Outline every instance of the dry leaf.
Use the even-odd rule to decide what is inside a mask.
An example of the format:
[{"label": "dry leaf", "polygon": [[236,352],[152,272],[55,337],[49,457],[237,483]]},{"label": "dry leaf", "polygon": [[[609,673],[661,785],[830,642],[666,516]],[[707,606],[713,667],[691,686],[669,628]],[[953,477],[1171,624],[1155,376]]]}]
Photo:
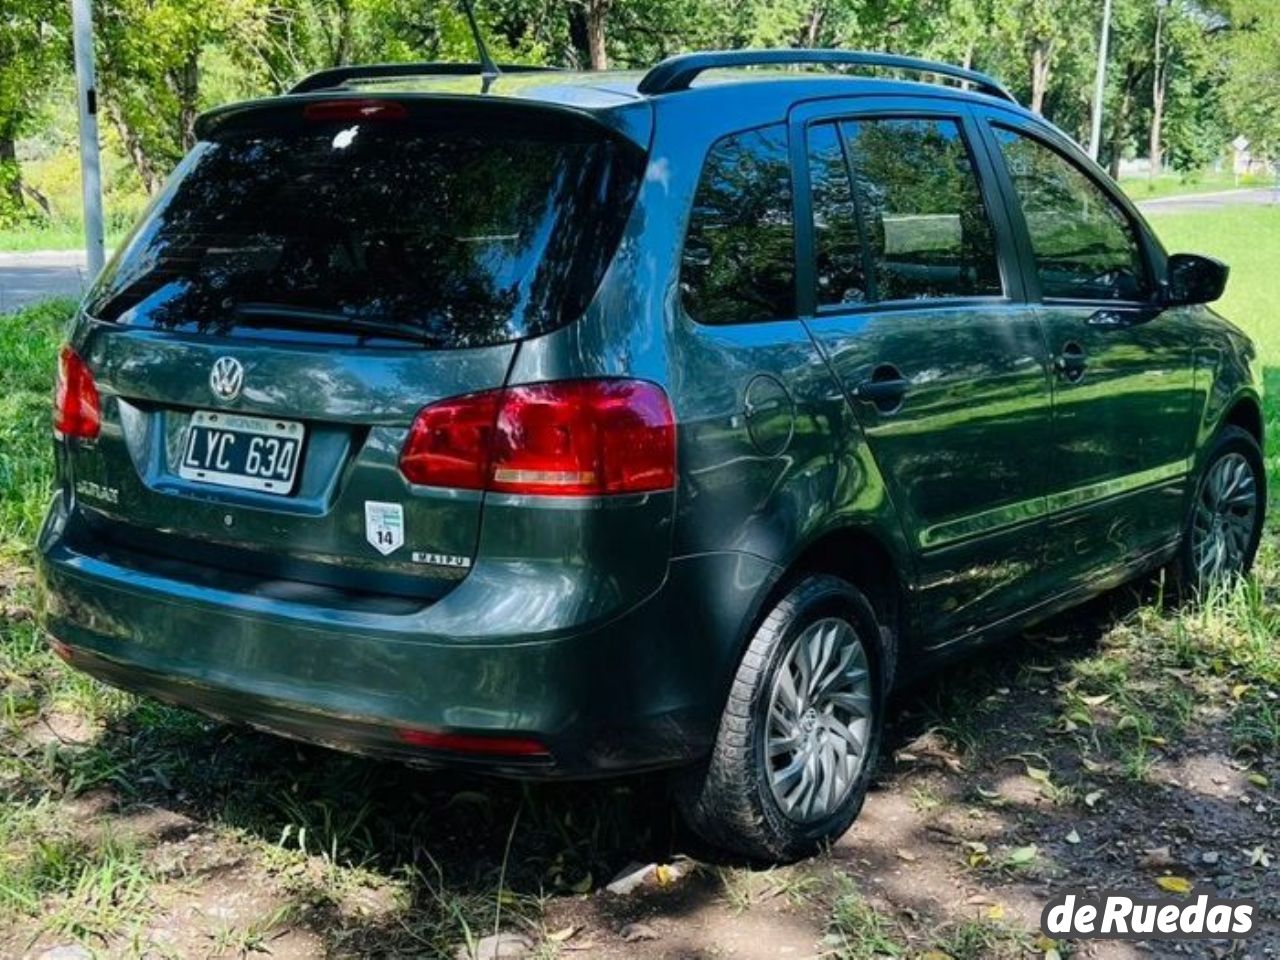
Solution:
[{"label": "dry leaf", "polygon": [[916,862],[919,858],[916,854],[904,849],[898,849],[895,854],[902,860],[909,863]]},{"label": "dry leaf", "polygon": [[564,943],[573,937],[581,927],[575,926],[569,926],[557,931],[547,934],[547,939],[552,942],[557,943]]},{"label": "dry leaf", "polygon": [[1270,866],[1271,860],[1270,856],[1262,845],[1253,848],[1242,851],[1247,858],[1250,866],[1261,866],[1265,868]]},{"label": "dry leaf", "polygon": [[1099,706],[1104,704],[1111,699],[1111,694],[1100,694],[1102,695],[1082,696],[1079,699],[1088,706],[1093,707]]},{"label": "dry leaf", "polygon": [[1032,844],[1027,846],[1016,848],[1010,852],[1007,861],[1010,865],[1019,866],[1024,866],[1029,864],[1035,860],[1038,854],[1038,849],[1036,845]]},{"label": "dry leaf", "polygon": [[1192,885],[1191,881],[1184,877],[1174,875],[1160,876],[1156,880],[1156,884],[1163,890],[1171,893],[1186,894],[1192,891]]},{"label": "dry leaf", "polygon": [[989,907],[985,913],[986,918],[990,920],[1002,920],[1005,915],[1005,910],[1002,904],[996,903]]},{"label": "dry leaf", "polygon": [[1096,790],[1086,794],[1084,801],[1087,807],[1094,808],[1104,794],[1104,791],[1100,790]]},{"label": "dry leaf", "polygon": [[1073,829],[1067,835],[1065,839],[1070,844],[1075,845],[1081,843],[1081,838],[1077,830]]},{"label": "dry leaf", "polygon": [[1175,861],[1168,846],[1146,849],[1143,855],[1139,860],[1139,866],[1147,869],[1162,870],[1174,866]]}]

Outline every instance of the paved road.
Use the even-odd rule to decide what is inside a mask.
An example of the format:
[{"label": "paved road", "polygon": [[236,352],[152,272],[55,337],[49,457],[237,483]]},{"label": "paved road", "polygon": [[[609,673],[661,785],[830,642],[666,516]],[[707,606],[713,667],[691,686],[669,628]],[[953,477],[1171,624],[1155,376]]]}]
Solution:
[{"label": "paved road", "polygon": [[[8,312],[30,303],[53,296],[80,296],[87,281],[83,252],[65,252],[8,253],[0,250],[0,313]],[[1140,202],[1139,207],[1148,213],[1206,211],[1237,204],[1274,204],[1280,206],[1280,189],[1245,189],[1197,195],[1156,199]]]},{"label": "paved road", "polygon": [[0,252],[0,314],[11,311],[33,302],[55,296],[80,296],[87,281],[83,252],[54,252],[16,253]]},{"label": "paved road", "polygon": [[1138,204],[1139,208],[1147,213],[1166,213],[1201,212],[1214,210],[1233,205],[1280,205],[1280,188],[1264,188],[1262,189],[1242,189],[1193,195],[1169,197],[1143,201]]}]

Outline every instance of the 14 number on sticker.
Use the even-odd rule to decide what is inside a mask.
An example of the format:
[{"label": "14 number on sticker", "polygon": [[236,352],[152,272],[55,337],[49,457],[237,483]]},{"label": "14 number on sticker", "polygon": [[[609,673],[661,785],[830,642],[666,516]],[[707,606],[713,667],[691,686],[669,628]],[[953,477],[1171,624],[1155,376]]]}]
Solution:
[{"label": "14 number on sticker", "polygon": [[365,501],[365,529],[367,541],[384,556],[392,553],[404,545],[404,518],[402,505],[397,503]]}]

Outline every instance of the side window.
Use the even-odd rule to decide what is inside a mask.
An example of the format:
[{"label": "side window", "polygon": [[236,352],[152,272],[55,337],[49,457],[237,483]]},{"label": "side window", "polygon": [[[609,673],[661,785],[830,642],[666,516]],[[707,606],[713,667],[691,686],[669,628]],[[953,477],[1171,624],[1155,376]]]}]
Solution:
[{"label": "side window", "polygon": [[732,324],[794,317],[794,257],[790,169],[785,126],[777,125],[726,137],[712,146],[704,165],[685,240],[680,283],[684,308],[694,319],[706,324]]},{"label": "side window", "polygon": [[816,297],[819,306],[862,303],[869,299],[863,243],[845,155],[838,129],[832,122],[812,127],[808,135],[808,157],[814,226],[814,242]]},{"label": "side window", "polygon": [[1116,202],[1070,160],[1041,142],[1004,127],[993,128],[1018,197],[1030,237],[1043,297],[1097,300],[1142,300],[1151,294],[1148,275],[1133,224]]},{"label": "side window", "polygon": [[958,123],[947,119],[887,118],[843,122],[841,126],[853,174],[856,197],[873,272],[869,285],[871,299],[882,301],[984,296],[998,296],[1003,293],[994,231],[982,195],[974,164]]}]

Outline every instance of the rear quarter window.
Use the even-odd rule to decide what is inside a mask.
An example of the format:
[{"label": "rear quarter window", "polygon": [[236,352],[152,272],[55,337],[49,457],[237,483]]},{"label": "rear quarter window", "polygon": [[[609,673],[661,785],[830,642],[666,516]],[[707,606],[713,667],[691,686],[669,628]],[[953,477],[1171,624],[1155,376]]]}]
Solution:
[{"label": "rear quarter window", "polygon": [[728,136],[716,142],[708,152],[694,200],[682,258],[680,287],[683,307],[698,322],[717,325],[771,320],[795,316],[795,290],[791,179],[786,128],[780,124]]}]

